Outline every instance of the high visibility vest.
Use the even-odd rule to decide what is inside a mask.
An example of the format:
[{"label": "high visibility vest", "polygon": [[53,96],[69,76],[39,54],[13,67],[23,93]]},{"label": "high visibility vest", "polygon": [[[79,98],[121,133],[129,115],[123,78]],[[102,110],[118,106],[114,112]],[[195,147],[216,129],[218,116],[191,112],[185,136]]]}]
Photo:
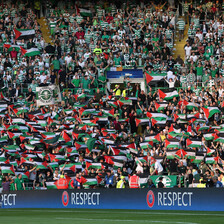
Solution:
[{"label": "high visibility vest", "polygon": [[119,89],[115,89],[114,88],[113,93],[114,91],[116,96],[120,96],[121,94],[121,90]]},{"label": "high visibility vest", "polygon": [[126,97],[126,90],[123,90],[122,95],[124,97]]},{"label": "high visibility vest", "polygon": [[116,186],[116,188],[125,188],[125,185],[123,180],[122,180],[118,181],[118,182]]},{"label": "high visibility vest", "polygon": [[40,10],[40,2],[39,1],[35,1],[34,6],[34,7],[36,10]]},{"label": "high visibility vest", "polygon": [[139,179],[139,177],[135,175],[134,175],[129,178],[129,182],[130,188],[139,188],[139,183],[138,185]]},{"label": "high visibility vest", "polygon": [[60,189],[68,189],[68,184],[67,180],[63,178],[59,178],[59,180],[57,182],[57,188]]}]

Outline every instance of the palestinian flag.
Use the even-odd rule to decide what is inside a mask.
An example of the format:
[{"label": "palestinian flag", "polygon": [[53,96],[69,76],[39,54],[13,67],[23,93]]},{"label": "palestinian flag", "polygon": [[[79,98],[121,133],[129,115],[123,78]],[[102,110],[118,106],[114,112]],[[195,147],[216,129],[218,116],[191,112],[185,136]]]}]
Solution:
[{"label": "palestinian flag", "polygon": [[143,157],[136,157],[135,160],[136,164],[140,163],[138,162],[141,161],[139,162],[144,163],[148,161],[148,160],[147,156]]},{"label": "palestinian flag", "polygon": [[88,150],[86,151],[91,152],[94,148],[96,140],[95,138],[89,138],[87,141],[87,148]]},{"label": "palestinian flag", "polygon": [[58,189],[58,181],[47,181],[49,182],[45,182],[47,189]]},{"label": "palestinian flag", "polygon": [[3,46],[8,49],[8,52],[10,52],[14,49],[12,48],[15,48],[15,51],[19,52],[20,50],[20,46],[18,45],[4,44]]},{"label": "palestinian flag", "polygon": [[198,131],[202,131],[211,129],[211,127],[209,126],[203,125],[205,126],[200,127],[198,130]]},{"label": "palestinian flag", "polygon": [[72,136],[73,140],[77,140],[82,137],[86,135],[86,133],[78,132],[74,132],[76,131],[72,132]]},{"label": "palestinian flag", "polygon": [[45,139],[51,139],[55,137],[57,135],[55,133],[51,132],[44,132],[40,134],[42,135],[41,136]]},{"label": "palestinian flag", "polygon": [[210,155],[214,153],[215,151],[215,149],[211,149],[207,147],[207,155]]},{"label": "palestinian flag", "polygon": [[5,156],[5,155],[4,151],[0,156],[0,162],[5,162],[7,160]]},{"label": "palestinian flag", "polygon": [[193,148],[197,147],[201,147],[202,143],[201,140],[193,140],[187,139],[186,142],[187,147],[192,147]]},{"label": "palestinian flag", "polygon": [[135,119],[136,125],[136,126],[141,125],[148,125],[149,123],[149,119],[147,118],[137,118]]},{"label": "palestinian flag", "polygon": [[82,176],[79,180],[79,182],[83,185],[91,186],[92,185],[97,185],[98,183],[97,179],[96,178],[88,177],[84,177]]},{"label": "palestinian flag", "polygon": [[191,162],[197,164],[198,164],[202,161],[204,160],[204,156],[195,156],[195,159]]},{"label": "palestinian flag", "polygon": [[76,13],[80,13],[81,16],[86,17],[92,17],[92,13],[90,9],[80,8],[76,5],[78,4],[75,4],[76,12]]},{"label": "palestinian flag", "polygon": [[115,112],[114,108],[112,109],[108,108],[110,109],[105,108],[103,109],[102,110],[103,114],[105,114],[107,116],[112,116],[113,117],[114,116],[114,112]]},{"label": "palestinian flag", "polygon": [[82,169],[82,164],[80,163],[69,163],[71,164],[60,165],[60,168],[61,170],[64,166],[64,171],[73,171],[74,173],[78,170],[76,169]]},{"label": "palestinian flag", "polygon": [[58,162],[50,162],[52,163],[48,163],[48,166],[54,169],[57,167],[58,169],[59,165]]},{"label": "palestinian flag", "polygon": [[20,40],[25,39],[23,40],[28,40],[32,38],[34,38],[35,34],[35,30],[33,29],[14,29],[15,37],[15,39]]},{"label": "palestinian flag", "polygon": [[210,107],[206,108],[202,108],[207,119],[212,117],[215,113],[221,113],[221,112],[218,107]]},{"label": "palestinian flag", "polygon": [[157,103],[156,101],[155,106],[157,111],[160,112],[160,111],[165,109],[168,105],[167,103],[161,102]]},{"label": "palestinian flag", "polygon": [[[2,100],[10,102],[10,100],[4,96],[2,92],[0,92],[0,99],[2,99]],[[4,103],[4,105],[5,105],[5,104]]]},{"label": "palestinian flag", "polygon": [[6,136],[2,136],[4,137],[0,138],[0,144],[5,143],[9,142],[8,141],[8,137]]},{"label": "palestinian flag", "polygon": [[91,168],[98,169],[104,169],[104,166],[100,163],[92,163],[86,162],[86,168],[89,169],[93,169]]},{"label": "palestinian flag", "polygon": [[148,177],[139,177],[140,188],[146,188],[148,185]]},{"label": "palestinian flag", "polygon": [[159,132],[157,135],[152,135],[154,134],[150,135],[146,135],[145,137],[145,141],[151,141],[155,143],[160,142],[161,139],[160,138]]},{"label": "palestinian flag", "polygon": [[162,126],[166,124],[166,119],[162,118],[154,117],[156,118],[151,118],[152,127],[153,126],[155,125]]},{"label": "palestinian flag", "polygon": [[16,177],[17,176],[21,174],[22,174],[22,178],[24,179],[28,179],[29,177],[29,173],[30,175],[29,171],[25,172],[15,172]]},{"label": "palestinian flag", "polygon": [[15,171],[13,165],[9,164],[0,164],[2,174],[10,174],[15,175]]},{"label": "palestinian flag", "polygon": [[176,154],[178,150],[168,150],[167,149],[166,154],[167,159],[174,159],[175,158],[177,154]]},{"label": "palestinian flag", "polygon": [[168,118],[166,114],[160,113],[153,113],[147,112],[146,116],[149,118],[155,118],[153,119],[157,118],[159,120],[166,120]]},{"label": "palestinian flag", "polygon": [[125,97],[126,98],[122,98],[122,99],[117,101],[118,105],[121,107],[124,105],[132,105],[132,100],[129,99]]},{"label": "palestinian flag", "polygon": [[43,140],[42,139],[43,143],[51,145],[53,145],[57,144],[60,137],[60,135],[58,135],[54,137],[49,139]]},{"label": "palestinian flag", "polygon": [[45,160],[45,162],[35,162],[37,161],[34,162],[37,167],[37,169],[48,169],[48,164]]},{"label": "palestinian flag", "polygon": [[117,160],[110,156],[104,156],[105,162],[111,165],[113,165],[114,169],[122,168],[123,166],[123,162],[119,160],[120,161],[115,161]]},{"label": "palestinian flag", "polygon": [[123,147],[130,149],[136,149],[136,144],[134,143],[132,143],[128,145],[123,145]]},{"label": "palestinian flag", "polygon": [[180,146],[179,140],[177,139],[165,139],[165,147],[168,148],[179,148]]},{"label": "palestinian flag", "polygon": [[75,146],[76,150],[77,150],[85,148],[86,150],[87,146],[84,142],[75,142]]},{"label": "palestinian flag", "polygon": [[162,80],[166,75],[166,73],[160,74],[155,73],[151,74],[153,73],[149,74],[148,72],[145,72],[145,76],[147,84],[149,84],[151,82],[157,82]]},{"label": "palestinian flag", "polygon": [[159,97],[164,100],[171,100],[175,97],[178,97],[179,95],[177,91],[172,89],[168,90],[163,90],[163,91],[159,89],[158,91],[159,93]]},{"label": "palestinian flag", "polygon": [[195,150],[188,149],[186,150],[185,151],[186,154],[184,155],[189,159],[194,159],[196,155],[196,154]]},{"label": "palestinian flag", "polygon": [[169,133],[169,135],[173,136],[171,137],[182,136],[181,129],[176,129],[172,126],[174,125],[172,123],[168,131]]},{"label": "palestinian flag", "polygon": [[[146,149],[150,147],[150,148],[153,147],[153,142],[151,141],[147,142],[143,142],[139,144],[141,148],[142,149]],[[137,155],[138,151],[136,148],[136,153]]]},{"label": "palestinian flag", "polygon": [[62,133],[62,137],[65,142],[68,143],[66,142],[71,142],[71,138],[70,137],[67,133],[68,132],[64,131]]},{"label": "palestinian flag", "polygon": [[118,149],[114,147],[110,146],[109,145],[111,152],[112,150],[113,155],[126,155],[127,154],[127,150]]},{"label": "palestinian flag", "polygon": [[218,162],[219,157],[206,157],[205,159],[205,163],[208,164],[214,164]]},{"label": "palestinian flag", "polygon": [[64,161],[65,160],[65,156],[64,155],[52,154],[49,153],[48,157],[49,156],[51,162],[55,162]]},{"label": "palestinian flag", "polygon": [[208,134],[203,134],[203,137],[208,141],[215,140],[219,138],[217,134],[215,133],[206,133]]},{"label": "palestinian flag", "polygon": [[137,154],[138,154],[138,149],[136,148],[129,148],[130,152],[130,153]]},{"label": "palestinian flag", "polygon": [[40,55],[40,52],[38,48],[33,48],[25,50],[25,49],[21,47],[22,55],[26,57],[30,57],[38,55]]},{"label": "palestinian flag", "polygon": [[192,102],[188,102],[185,100],[184,99],[183,103],[186,107],[188,110],[193,110],[193,108],[198,108],[199,106],[200,105]]}]

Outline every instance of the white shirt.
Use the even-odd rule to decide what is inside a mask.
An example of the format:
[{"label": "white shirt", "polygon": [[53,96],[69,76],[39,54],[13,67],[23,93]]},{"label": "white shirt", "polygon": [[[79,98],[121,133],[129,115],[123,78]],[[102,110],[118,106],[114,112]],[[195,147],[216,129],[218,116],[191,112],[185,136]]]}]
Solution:
[{"label": "white shirt", "polygon": [[66,56],[65,59],[67,65],[71,62],[72,58],[71,56]]},{"label": "white shirt", "polygon": [[162,172],[163,170],[163,168],[160,162],[156,161],[155,164],[155,171],[156,169],[158,173]]},{"label": "white shirt", "polygon": [[41,75],[39,78],[42,84],[44,81],[47,77],[46,75],[45,75]]},{"label": "white shirt", "polygon": [[187,47],[189,46],[185,46],[184,50],[185,49],[186,56],[190,56],[191,54],[191,48],[192,50],[191,46]]}]

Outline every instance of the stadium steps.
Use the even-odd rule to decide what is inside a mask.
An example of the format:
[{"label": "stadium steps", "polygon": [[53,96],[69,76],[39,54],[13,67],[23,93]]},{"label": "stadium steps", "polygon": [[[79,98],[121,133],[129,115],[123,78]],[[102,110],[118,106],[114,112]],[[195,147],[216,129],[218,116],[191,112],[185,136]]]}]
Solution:
[{"label": "stadium steps", "polygon": [[177,57],[179,54],[180,56],[184,61],[185,57],[185,54],[184,47],[186,43],[187,38],[188,40],[187,36],[189,25],[190,24],[186,24],[185,30],[184,33],[184,39],[180,41],[179,40],[179,33],[177,30],[175,37],[174,46],[175,44],[174,57],[174,58],[178,58]]},{"label": "stadium steps", "polygon": [[43,37],[46,43],[51,44],[53,44],[52,37],[51,39],[50,33],[49,26],[48,28],[47,22],[45,18],[46,17],[40,17],[42,18],[38,19],[38,23],[40,24],[40,28],[43,35]]}]

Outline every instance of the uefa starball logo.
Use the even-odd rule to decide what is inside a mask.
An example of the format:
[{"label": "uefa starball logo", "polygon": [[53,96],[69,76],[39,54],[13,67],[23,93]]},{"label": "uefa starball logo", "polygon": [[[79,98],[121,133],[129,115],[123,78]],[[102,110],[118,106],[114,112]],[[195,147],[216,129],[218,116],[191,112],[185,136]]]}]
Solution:
[{"label": "uefa starball logo", "polygon": [[148,205],[151,209],[154,205],[155,201],[155,197],[153,191],[149,190],[151,191],[148,191],[146,199]]},{"label": "uefa starball logo", "polygon": [[66,207],[68,205],[69,201],[69,196],[67,192],[68,191],[64,191],[62,195],[62,204]]}]

